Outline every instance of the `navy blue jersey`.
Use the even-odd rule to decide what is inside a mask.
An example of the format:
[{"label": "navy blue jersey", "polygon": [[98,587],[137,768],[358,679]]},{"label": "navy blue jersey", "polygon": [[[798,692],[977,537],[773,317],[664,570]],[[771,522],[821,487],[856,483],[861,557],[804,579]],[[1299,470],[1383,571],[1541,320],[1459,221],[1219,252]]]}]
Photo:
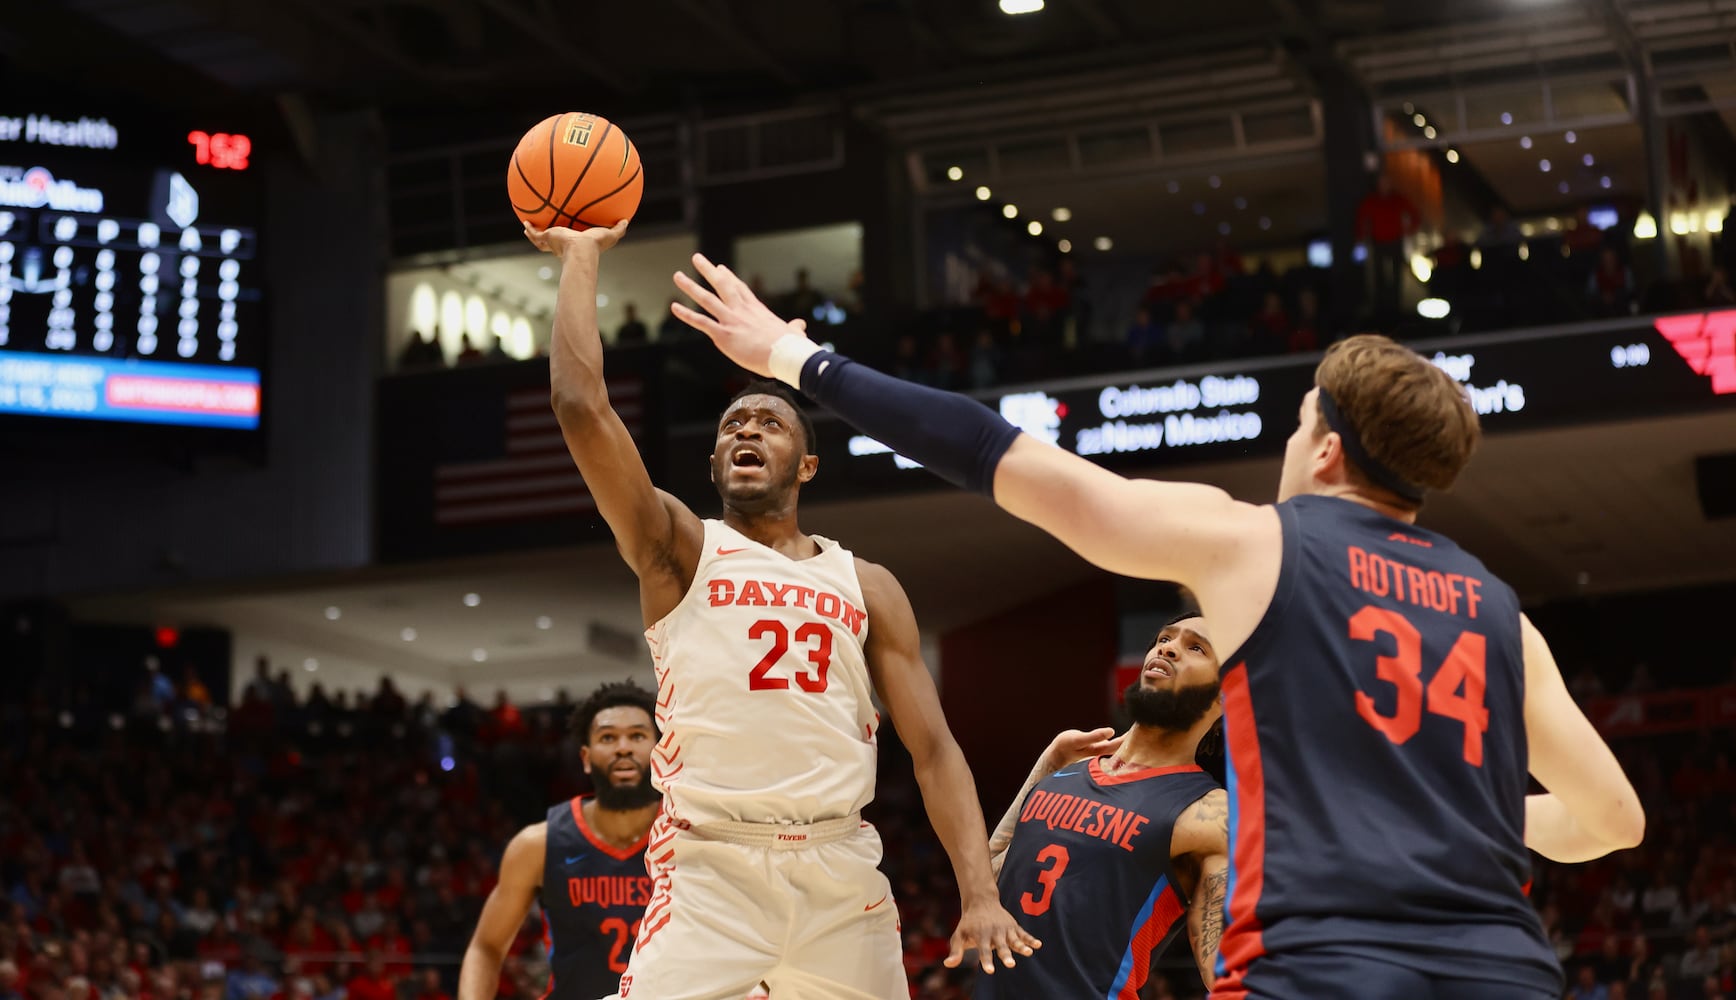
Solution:
[{"label": "navy blue jersey", "polygon": [[1002,906],[1044,946],[1033,956],[978,979],[977,1000],[1132,1000],[1147,980],[1152,954],[1162,950],[1185,923],[1187,899],[1170,864],[1174,823],[1188,807],[1219,785],[1197,766],[1189,765],[1106,774],[1095,759],[1066,767],[1039,782],[1024,803],[998,881]]},{"label": "navy blue jersey", "polygon": [[541,897],[552,978],[548,995],[554,1000],[591,1000],[614,993],[625,970],[652,887],[644,862],[648,835],[626,850],[610,847],[585,824],[580,797],[549,809]]},{"label": "navy blue jersey", "polygon": [[1284,953],[1309,951],[1375,959],[1433,976],[1494,980],[1560,993],[1562,973],[1524,892],[1530,864],[1522,835],[1528,772],[1520,607],[1513,591],[1449,539],[1342,499],[1306,495],[1278,505],[1283,539],[1282,567],[1271,605],[1250,637],[1222,671],[1233,848],[1217,997],[1240,998],[1245,978],[1257,985],[1261,962],[1281,963]]}]

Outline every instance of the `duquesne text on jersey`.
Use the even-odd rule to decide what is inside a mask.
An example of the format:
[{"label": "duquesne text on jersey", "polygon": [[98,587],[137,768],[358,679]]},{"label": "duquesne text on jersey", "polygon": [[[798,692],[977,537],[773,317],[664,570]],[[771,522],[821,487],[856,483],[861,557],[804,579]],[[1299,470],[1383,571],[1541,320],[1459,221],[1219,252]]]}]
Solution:
[{"label": "duquesne text on jersey", "polygon": [[1064,829],[1100,838],[1130,852],[1134,850],[1134,840],[1151,821],[1146,816],[1111,805],[1074,795],[1037,789],[1031,793],[1021,813],[1019,823],[1045,823],[1050,830]]},{"label": "duquesne text on jersey", "polygon": [[1347,550],[1349,581],[1354,588],[1379,597],[1391,596],[1400,601],[1454,615],[1460,614],[1461,602],[1466,616],[1476,620],[1482,599],[1478,591],[1483,585],[1482,581],[1472,576],[1424,569],[1350,545]]},{"label": "duquesne text on jersey", "polygon": [[855,607],[839,595],[807,586],[751,579],[740,582],[725,578],[707,580],[710,607],[730,606],[788,607],[813,610],[819,617],[837,620],[853,634],[860,635],[866,620],[866,612]]},{"label": "duquesne text on jersey", "polygon": [[652,880],[648,877],[612,876],[569,877],[567,884],[570,902],[575,907],[588,905],[602,907],[631,906],[643,907],[648,905],[652,889]]}]

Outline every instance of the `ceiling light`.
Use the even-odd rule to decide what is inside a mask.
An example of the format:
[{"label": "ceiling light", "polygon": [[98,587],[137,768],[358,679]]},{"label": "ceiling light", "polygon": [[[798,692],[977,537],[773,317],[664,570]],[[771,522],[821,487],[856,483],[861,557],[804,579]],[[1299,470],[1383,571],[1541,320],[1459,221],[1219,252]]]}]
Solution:
[{"label": "ceiling light", "polygon": [[1637,218],[1633,228],[1633,235],[1635,239],[1648,240],[1656,238],[1658,234],[1656,219],[1648,212],[1641,212]]},{"label": "ceiling light", "polygon": [[554,277],[554,272],[552,268],[548,266],[540,266],[537,271],[538,277],[543,280],[550,280]]},{"label": "ceiling light", "polygon": [[1552,168],[1551,160],[1546,159],[1539,160],[1539,169],[1543,172],[1550,172]]},{"label": "ceiling light", "polygon": [[1196,201],[1193,205],[1194,214],[1203,216],[1206,212],[1206,204],[1202,201]]},{"label": "ceiling light", "polygon": [[340,608],[336,606],[327,606],[324,611],[325,618],[330,621],[335,621],[340,619],[342,613]]},{"label": "ceiling light", "polygon": [[1533,146],[1533,139],[1529,136],[1522,136],[1519,143],[1522,149],[1530,150]]},{"label": "ceiling light", "polygon": [[1504,112],[1500,115],[1500,119],[1503,125],[1509,125],[1513,124],[1513,115],[1508,112]]},{"label": "ceiling light", "polygon": [[1420,283],[1427,284],[1432,276],[1432,263],[1429,258],[1421,254],[1413,254],[1410,259],[1410,266],[1412,272]]},{"label": "ceiling light", "polygon": [[1483,256],[1480,249],[1474,248],[1470,252],[1469,260],[1473,270],[1479,270],[1483,264]]},{"label": "ceiling light", "polygon": [[1226,222],[1221,222],[1219,225],[1218,230],[1221,235],[1226,236],[1230,235],[1232,228],[1230,223]]},{"label": "ceiling light", "polygon": [[1208,185],[1213,189],[1217,189],[1221,187],[1221,179],[1218,175],[1213,175],[1208,178]]},{"label": "ceiling light", "polygon": [[1028,234],[1032,236],[1040,236],[1043,231],[1042,223],[1036,220],[1031,220],[1026,227]]},{"label": "ceiling light", "polygon": [[414,628],[406,627],[400,631],[400,638],[406,642],[415,641],[417,637],[417,632]]},{"label": "ceiling light", "polygon": [[1559,193],[1566,195],[1570,193],[1570,184],[1566,181],[1562,181],[1558,186]]},{"label": "ceiling light", "polygon": [[610,300],[608,294],[600,293],[596,296],[597,308],[606,308],[608,305]]},{"label": "ceiling light", "polygon": [[1704,228],[1707,233],[1720,234],[1724,231],[1724,216],[1721,210],[1713,209],[1706,212],[1704,218]]},{"label": "ceiling light", "polygon": [[1113,248],[1113,242],[1111,238],[1106,236],[1100,236],[1095,239],[1093,243],[1096,250],[1107,252]]},{"label": "ceiling light", "polygon": [[486,662],[488,658],[487,651],[480,648],[472,649],[471,656],[472,660],[479,663]]},{"label": "ceiling light", "polygon": [[1179,193],[1181,186],[1179,180],[1173,180],[1168,181],[1166,186],[1169,193],[1174,194]]},{"label": "ceiling light", "polygon": [[480,605],[481,599],[478,593],[471,592],[465,594],[462,600],[465,606],[474,608]]},{"label": "ceiling light", "polygon": [[1403,103],[1403,110],[1406,115],[1411,114],[1415,112],[1415,105],[1411,102],[1407,101]]},{"label": "ceiling light", "polygon": [[1610,189],[1612,186],[1612,182],[1611,178],[1607,176],[1601,177],[1599,182],[1601,187],[1605,189]]},{"label": "ceiling light", "polygon": [[1018,15],[1038,12],[1044,9],[1044,0],[1000,0],[999,6],[1003,13],[1010,15]]},{"label": "ceiling light", "polygon": [[547,616],[539,616],[535,621],[536,628],[540,630],[547,630],[552,629],[553,623],[551,618]]},{"label": "ceiling light", "polygon": [[1518,258],[1522,261],[1529,261],[1530,252],[1528,244],[1522,242],[1518,248]]},{"label": "ceiling light", "polygon": [[1071,252],[1073,247],[1070,240],[1064,238],[1058,241],[1057,246],[1058,250],[1063,254]]},{"label": "ceiling light", "polygon": [[1421,112],[1413,114],[1412,119],[1414,125],[1420,128],[1426,125],[1427,121],[1426,117],[1420,113]]},{"label": "ceiling light", "polygon": [[304,659],[303,664],[304,669],[308,672],[314,672],[318,670],[319,666],[318,660],[312,657]]},{"label": "ceiling light", "polygon": [[1245,210],[1247,207],[1247,198],[1238,195],[1233,201],[1234,207],[1239,210]]},{"label": "ceiling light", "polygon": [[1066,222],[1071,220],[1072,216],[1070,209],[1063,207],[1057,207],[1051,213],[1054,221],[1059,222]]},{"label": "ceiling light", "polygon": [[978,186],[975,191],[976,198],[980,201],[986,201],[990,199],[992,195],[991,189],[986,186]]},{"label": "ceiling light", "polygon": [[1445,155],[1448,162],[1456,164],[1460,161],[1460,155],[1456,149],[1448,149]]},{"label": "ceiling light", "polygon": [[1573,144],[1577,142],[1577,136],[1575,132],[1569,129],[1564,135],[1565,141],[1569,144]]},{"label": "ceiling light", "polygon": [[1587,153],[1582,158],[1582,163],[1587,167],[1592,167],[1595,163],[1595,158],[1593,154]]},{"label": "ceiling light", "polygon": [[1450,314],[1450,304],[1447,300],[1439,298],[1426,298],[1418,302],[1417,311],[1422,317],[1430,319],[1443,319]]},{"label": "ceiling light", "polygon": [[949,180],[957,182],[963,178],[963,171],[961,167],[955,165],[947,168],[947,176]]},{"label": "ceiling light", "polygon": [[1262,231],[1271,229],[1272,222],[1269,217],[1262,216],[1259,220],[1259,227]]},{"label": "ceiling light", "polygon": [[1438,133],[1433,125],[1424,127],[1423,132],[1426,139],[1435,139]]},{"label": "ceiling light", "polygon": [[1003,206],[1002,213],[1005,219],[1015,219],[1019,214],[1017,205],[1010,203]]}]

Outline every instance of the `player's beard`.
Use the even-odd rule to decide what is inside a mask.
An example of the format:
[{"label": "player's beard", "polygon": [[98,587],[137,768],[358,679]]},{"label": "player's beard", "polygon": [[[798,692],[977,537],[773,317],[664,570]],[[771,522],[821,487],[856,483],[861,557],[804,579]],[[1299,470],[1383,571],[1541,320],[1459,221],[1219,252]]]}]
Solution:
[{"label": "player's beard", "polygon": [[657,803],[661,796],[652,785],[649,768],[642,768],[639,781],[631,785],[622,786],[614,783],[606,773],[600,775],[594,781],[596,797],[599,807],[613,811],[630,811]]},{"label": "player's beard", "polygon": [[1174,731],[1186,731],[1199,722],[1217,701],[1219,694],[1219,683],[1214,679],[1208,682],[1171,689],[1147,689],[1137,680],[1124,692],[1124,698],[1131,720],[1138,725]]}]

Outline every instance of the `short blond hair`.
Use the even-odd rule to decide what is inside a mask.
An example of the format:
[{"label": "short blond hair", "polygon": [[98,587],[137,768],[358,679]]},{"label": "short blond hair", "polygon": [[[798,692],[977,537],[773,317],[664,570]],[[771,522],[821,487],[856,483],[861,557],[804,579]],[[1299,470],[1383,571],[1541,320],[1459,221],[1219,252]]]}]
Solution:
[{"label": "short blond hair", "polygon": [[[1450,375],[1410,349],[1380,335],[1362,333],[1331,345],[1314,373],[1316,385],[1331,396],[1343,418],[1353,427],[1369,457],[1411,484],[1437,490],[1449,489],[1469,462],[1481,439],[1479,418],[1466,393]],[[1350,460],[1351,477],[1362,486],[1376,486],[1364,470]],[[1322,435],[1328,430],[1323,411],[1317,426]],[[1401,497],[1400,505],[1415,508],[1421,504]]]}]

